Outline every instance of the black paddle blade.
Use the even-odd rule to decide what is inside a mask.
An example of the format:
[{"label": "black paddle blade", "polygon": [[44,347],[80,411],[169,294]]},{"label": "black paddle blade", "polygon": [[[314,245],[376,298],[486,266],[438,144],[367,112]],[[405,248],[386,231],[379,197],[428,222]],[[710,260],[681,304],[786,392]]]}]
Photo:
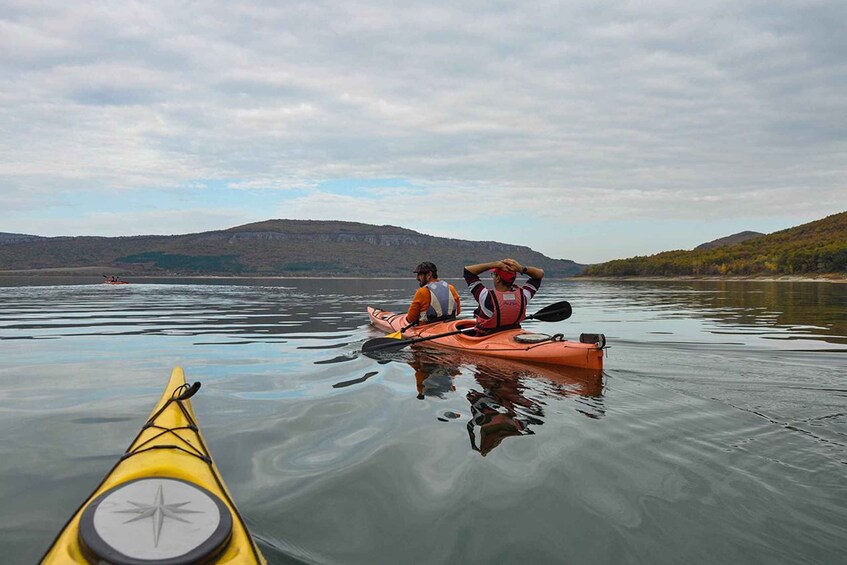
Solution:
[{"label": "black paddle blade", "polygon": [[406,347],[410,342],[407,340],[400,340],[393,338],[374,338],[365,342],[362,347],[362,353],[381,352],[389,352],[398,351]]},{"label": "black paddle blade", "polygon": [[534,319],[547,322],[553,322],[562,321],[569,318],[572,314],[572,308],[568,301],[562,301],[546,306],[530,317]]}]

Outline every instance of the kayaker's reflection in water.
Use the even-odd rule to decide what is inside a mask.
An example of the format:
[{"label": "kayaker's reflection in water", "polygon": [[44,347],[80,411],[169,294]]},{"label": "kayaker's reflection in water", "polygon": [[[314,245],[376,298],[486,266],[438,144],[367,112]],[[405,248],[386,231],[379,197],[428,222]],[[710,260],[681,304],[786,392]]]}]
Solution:
[{"label": "kayaker's reflection in water", "polygon": [[444,399],[446,393],[455,392],[456,389],[452,379],[461,372],[456,368],[451,368],[443,363],[429,362],[425,356],[421,355],[415,355],[414,359],[408,362],[415,370],[417,398],[421,400],[428,396],[433,396]]},{"label": "kayaker's reflection in water", "polygon": [[[477,372],[476,377],[478,383],[483,387],[483,391],[471,390],[465,395],[470,403],[471,417],[467,424],[467,428],[472,449],[485,456],[507,437],[534,434],[529,424],[543,425],[543,412],[541,405],[524,397],[521,393],[523,388],[517,375],[511,382]],[[520,405],[522,414],[519,417],[516,408]],[[477,432],[479,436],[479,443],[477,444]]]},{"label": "kayaker's reflection in water", "polygon": [[[415,370],[417,398],[422,400],[428,397],[444,398],[450,393],[456,391],[455,378],[463,372],[471,371],[477,385],[465,394],[470,406],[470,416],[467,425],[471,448],[485,456],[506,438],[535,434],[531,426],[542,425],[544,416],[543,405],[527,396],[528,387],[524,384],[528,379],[537,378],[548,386],[533,387],[535,394],[550,394],[560,397],[578,396],[595,402],[602,399],[602,378],[599,372],[529,365],[499,360],[470,359],[455,353],[416,351],[408,362]],[[581,413],[592,418],[603,417],[602,403],[594,406],[587,402],[576,409]]]}]

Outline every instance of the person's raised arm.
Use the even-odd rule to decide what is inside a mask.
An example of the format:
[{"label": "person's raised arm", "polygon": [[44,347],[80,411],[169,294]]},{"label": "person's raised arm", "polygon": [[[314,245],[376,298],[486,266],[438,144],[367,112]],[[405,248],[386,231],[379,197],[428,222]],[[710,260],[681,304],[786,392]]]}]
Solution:
[{"label": "person's raised arm", "polygon": [[524,274],[534,279],[541,280],[544,275],[543,269],[537,267],[525,266],[513,259],[509,258],[502,261],[508,268],[508,270],[518,273]]},{"label": "person's raised arm", "polygon": [[502,261],[492,261],[494,262],[489,262],[466,266],[463,268],[467,271],[473,275],[478,275],[486,271],[496,268],[507,270],[512,270]]}]

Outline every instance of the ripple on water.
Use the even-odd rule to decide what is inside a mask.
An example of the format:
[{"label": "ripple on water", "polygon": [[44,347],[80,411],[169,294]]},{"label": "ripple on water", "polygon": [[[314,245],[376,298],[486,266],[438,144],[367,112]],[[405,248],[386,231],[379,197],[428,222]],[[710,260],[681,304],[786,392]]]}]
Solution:
[{"label": "ripple on water", "polygon": [[36,562],[41,551],[130,441],[150,411],[173,364],[185,366],[188,378],[205,384],[193,402],[210,447],[240,509],[271,562],[373,563],[442,562],[553,563],[840,563],[847,537],[844,377],[846,285],[752,285],[546,281],[535,306],[569,299],[575,310],[570,320],[542,325],[547,333],[604,332],[610,340],[605,373],[597,375],[505,364],[418,348],[378,361],[357,355],[364,340],[381,335],[367,326],[363,303],[402,308],[415,288],[414,281],[311,281],[252,284],[131,285],[114,293],[100,286],[0,289],[0,485],[0,515],[4,542],[23,563]]}]

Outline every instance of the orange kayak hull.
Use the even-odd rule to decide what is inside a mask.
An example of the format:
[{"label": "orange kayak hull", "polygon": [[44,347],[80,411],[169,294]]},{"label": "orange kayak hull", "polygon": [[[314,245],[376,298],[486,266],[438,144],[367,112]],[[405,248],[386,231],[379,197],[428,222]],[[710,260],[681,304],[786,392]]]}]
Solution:
[{"label": "orange kayak hull", "polygon": [[[550,340],[537,343],[523,343],[516,340],[516,336],[532,333],[522,329],[512,329],[480,337],[457,334],[422,342],[422,346],[428,345],[436,347],[464,351],[487,356],[538,363],[602,370],[604,355],[603,349],[592,343],[583,343],[564,340]],[[408,325],[404,313],[398,313],[367,307],[371,324],[378,329],[388,333],[396,332]],[[440,322],[407,329],[403,333],[404,338],[426,337],[473,326],[473,320],[455,320],[446,322]]]}]

